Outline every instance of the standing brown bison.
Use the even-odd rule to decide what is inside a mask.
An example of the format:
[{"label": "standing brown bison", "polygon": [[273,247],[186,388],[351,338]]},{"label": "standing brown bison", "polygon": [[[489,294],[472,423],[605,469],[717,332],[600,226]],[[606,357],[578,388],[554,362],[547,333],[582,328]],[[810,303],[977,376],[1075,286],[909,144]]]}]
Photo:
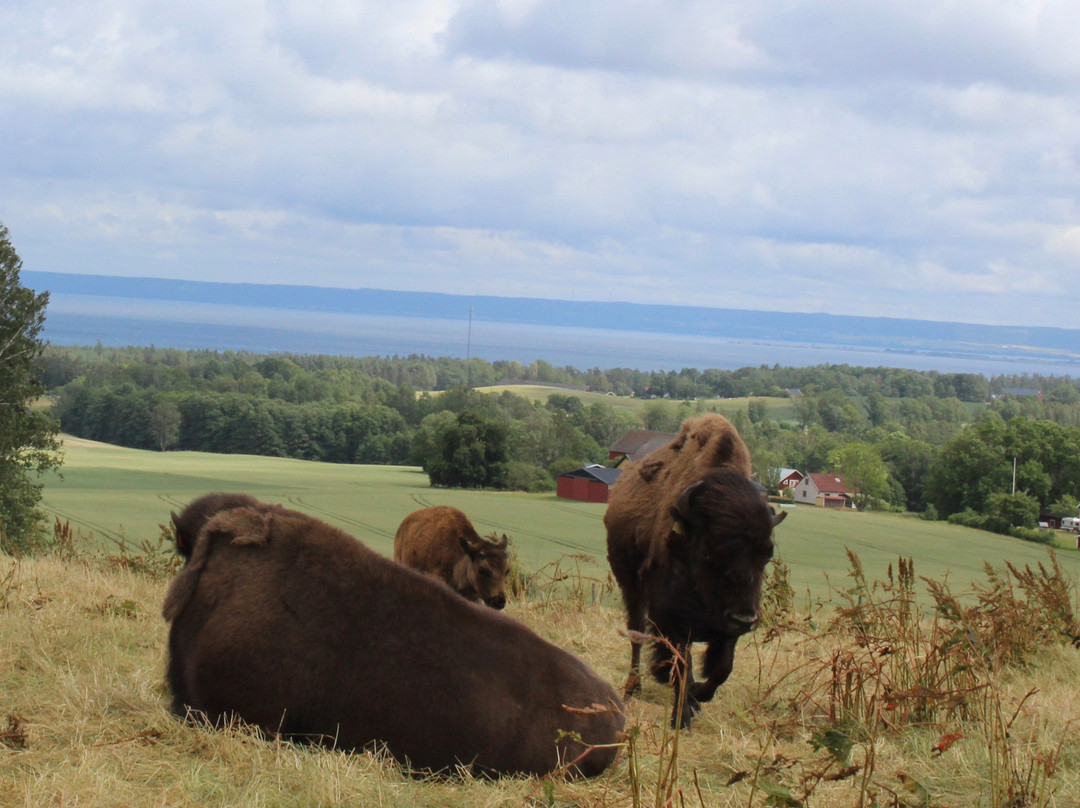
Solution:
[{"label": "standing brown bison", "polygon": [[545,641],[517,620],[461,598],[440,582],[376,554],[345,533],[301,513],[231,495],[211,495],[193,503],[173,521],[189,530],[199,525],[187,563],[168,589],[163,612],[170,622],[168,676],[176,714],[200,713],[215,723],[234,715],[270,733],[351,750],[382,744],[397,758],[420,770],[446,770],[461,765],[483,773],[544,774],[571,762],[570,772],[592,777],[611,764],[624,721],[617,693],[579,658]]},{"label": "standing brown bison", "polygon": [[[631,669],[625,690],[628,695],[640,688],[640,637],[648,624],[664,641],[653,642],[652,674],[661,681],[672,680],[676,691],[671,725],[688,727],[702,702],[709,701],[731,673],[737,639],[757,624],[765,566],[773,555],[772,530],[784,516],[776,517],[751,479],[749,451],[733,426],[721,415],[707,414],[686,420],[674,440],[629,467],[613,487],[605,517],[609,563],[623,595],[631,637]],[[691,643],[708,643],[703,665],[704,681],[694,682]]]},{"label": "standing brown bison", "polygon": [[481,538],[465,514],[459,509],[448,506],[435,506],[414,511],[403,520],[396,533],[394,543],[394,560],[442,580],[464,597],[476,601],[482,601],[497,610],[506,607],[505,578],[508,571],[507,538],[504,534],[498,542],[491,542]]}]

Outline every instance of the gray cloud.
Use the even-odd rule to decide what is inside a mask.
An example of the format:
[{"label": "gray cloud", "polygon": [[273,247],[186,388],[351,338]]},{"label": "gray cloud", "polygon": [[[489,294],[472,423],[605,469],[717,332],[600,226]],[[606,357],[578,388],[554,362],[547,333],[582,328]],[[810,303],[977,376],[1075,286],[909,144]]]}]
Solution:
[{"label": "gray cloud", "polygon": [[1071,293],[1080,259],[1077,152],[1080,141],[1080,22],[1064,3],[702,2],[663,0],[632,4],[515,0],[299,3],[295,0],[168,4],[124,0],[48,4],[18,0],[0,7],[0,213],[29,269],[586,299],[644,301],[1044,325],[1045,302]]}]

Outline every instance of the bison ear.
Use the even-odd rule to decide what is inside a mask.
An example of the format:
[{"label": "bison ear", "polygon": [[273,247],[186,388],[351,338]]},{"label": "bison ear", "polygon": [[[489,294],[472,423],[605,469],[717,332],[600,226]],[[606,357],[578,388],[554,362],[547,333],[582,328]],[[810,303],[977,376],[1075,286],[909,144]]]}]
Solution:
[{"label": "bison ear", "polygon": [[690,532],[690,523],[675,505],[669,508],[669,513],[673,521],[671,533],[677,536],[684,536]]},{"label": "bison ear", "polygon": [[685,487],[680,494],[675,505],[671,507],[669,512],[674,521],[672,531],[677,534],[687,534],[695,521],[693,517],[694,506],[693,501],[704,485],[704,480],[699,480]]},{"label": "bison ear", "polygon": [[472,558],[475,558],[480,551],[481,548],[476,545],[468,536],[459,536],[459,541],[462,548],[467,555]]},{"label": "bison ear", "polygon": [[189,551],[191,548],[181,532],[177,514],[174,512],[170,511],[170,516],[173,534],[178,552]]},{"label": "bison ear", "polygon": [[499,549],[506,549],[508,545],[508,537],[504,532],[498,541],[497,541],[495,546]]}]

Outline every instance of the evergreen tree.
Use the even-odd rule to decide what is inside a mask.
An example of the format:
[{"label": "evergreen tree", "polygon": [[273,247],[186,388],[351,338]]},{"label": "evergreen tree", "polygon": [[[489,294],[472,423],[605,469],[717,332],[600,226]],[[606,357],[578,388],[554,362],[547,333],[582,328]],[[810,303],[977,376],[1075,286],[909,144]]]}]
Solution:
[{"label": "evergreen tree", "polygon": [[33,406],[43,394],[41,358],[45,345],[40,336],[44,323],[48,294],[35,292],[22,286],[20,280],[21,261],[10,240],[8,229],[0,223],[0,549],[6,552],[20,552],[31,548],[42,516],[39,507],[42,485],[37,479],[42,473],[59,468],[61,460],[57,438],[58,425],[51,415]]}]

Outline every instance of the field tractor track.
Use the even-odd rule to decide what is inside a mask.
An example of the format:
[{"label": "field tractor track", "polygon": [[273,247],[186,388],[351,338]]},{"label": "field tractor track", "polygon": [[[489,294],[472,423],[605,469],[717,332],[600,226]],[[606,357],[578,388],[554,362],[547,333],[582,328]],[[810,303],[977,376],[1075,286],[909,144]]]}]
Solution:
[{"label": "field tractor track", "polygon": [[425,508],[432,507],[432,503],[428,495],[415,493],[410,496],[418,506]]},{"label": "field tractor track", "polygon": [[483,536],[485,530],[480,530],[480,527],[489,528],[494,532],[503,532],[514,538],[521,536],[565,548],[574,552],[588,555],[592,555],[591,549],[585,545],[562,539],[557,539],[545,534],[503,523],[477,519],[471,520]]},{"label": "field tractor track", "polygon": [[128,537],[119,532],[79,517],[54,507],[47,508],[58,518],[78,527],[86,528],[92,533],[107,539],[117,544],[124,544],[128,542]]},{"label": "field tractor track", "polygon": [[325,517],[329,517],[372,534],[392,539],[394,534],[386,530],[328,509],[317,506],[305,501],[301,496],[289,496],[288,501],[292,504],[321,515]]},{"label": "field tractor track", "polygon": [[158,494],[156,497],[171,508],[183,509],[188,502],[182,501],[173,495],[167,494]]},{"label": "field tractor track", "polygon": [[552,506],[556,509],[598,521],[603,521],[603,513],[596,513],[596,514],[566,506],[555,504],[557,505]]}]

